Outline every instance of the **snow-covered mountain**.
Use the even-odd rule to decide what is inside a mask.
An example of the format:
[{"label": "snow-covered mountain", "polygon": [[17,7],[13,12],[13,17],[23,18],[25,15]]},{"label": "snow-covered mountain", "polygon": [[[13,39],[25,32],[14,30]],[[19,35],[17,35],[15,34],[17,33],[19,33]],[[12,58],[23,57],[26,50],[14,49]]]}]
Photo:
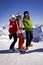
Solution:
[{"label": "snow-covered mountain", "polygon": [[0,41],[4,41],[4,42],[8,40],[9,40],[8,34],[9,34],[8,30],[8,26],[0,26]]},{"label": "snow-covered mountain", "polygon": [[[43,25],[34,25],[33,28],[33,41],[36,42],[43,40]],[[8,30],[8,26],[0,26],[0,40],[6,39],[7,40],[8,40],[8,36],[9,34]],[[26,36],[25,31],[23,32],[24,38],[26,38]]]},{"label": "snow-covered mountain", "polygon": [[[33,28],[33,41],[35,42],[42,41],[43,39],[43,25],[34,25]],[[23,34],[26,39],[26,36],[25,31]]]},{"label": "snow-covered mountain", "polygon": [[43,25],[38,26],[40,25],[36,26],[33,30],[33,41],[36,41],[43,40]]}]

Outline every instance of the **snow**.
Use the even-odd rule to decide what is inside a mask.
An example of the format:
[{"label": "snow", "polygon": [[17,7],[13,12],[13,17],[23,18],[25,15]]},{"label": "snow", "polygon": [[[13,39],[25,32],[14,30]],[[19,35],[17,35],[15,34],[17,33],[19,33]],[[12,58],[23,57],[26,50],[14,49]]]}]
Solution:
[{"label": "snow", "polygon": [[[9,49],[10,45],[12,41],[9,40],[9,42],[7,39],[6,43],[4,39],[3,41],[0,41],[0,65],[37,65],[35,64],[39,65],[43,65],[43,42],[41,41],[37,43],[32,42],[33,46],[29,48],[29,50],[24,53],[17,52],[13,51],[15,52],[10,52]],[[18,46],[18,39],[17,42],[15,46],[16,49]],[[24,43],[25,45],[25,42]]]},{"label": "snow", "polygon": [[[11,52],[9,51],[9,48],[13,40],[13,37],[12,40],[9,40],[9,38],[8,35],[10,34],[8,33],[8,28],[7,27],[4,27],[4,28],[2,26],[0,27],[0,65],[43,65],[43,40],[42,39],[43,39],[43,33],[42,30],[43,30],[43,26],[42,27],[41,26],[35,27],[35,29],[34,30],[38,30],[34,32],[35,33],[34,36],[35,36],[34,41],[36,40],[37,41],[40,38],[40,40],[38,42],[34,42],[32,41],[33,46],[32,47],[29,47],[29,50],[24,53],[21,53],[16,51],[16,52],[14,51],[14,52]],[[15,45],[15,48],[18,48],[18,41],[19,39],[17,41]],[[24,47],[26,43],[26,40],[24,41]],[[24,32],[25,33],[25,31]],[[40,37],[38,38],[38,37]],[[38,33],[38,34],[37,33]],[[25,36],[25,35],[24,35]],[[36,39],[37,39],[37,40]]]},{"label": "snow", "polygon": [[[33,28],[33,40],[34,42],[38,42],[42,40],[43,40],[43,25],[34,25]],[[5,39],[3,38],[8,39],[9,32],[8,31],[9,26],[0,26],[0,39]],[[25,29],[23,32],[24,38],[26,38]]]}]

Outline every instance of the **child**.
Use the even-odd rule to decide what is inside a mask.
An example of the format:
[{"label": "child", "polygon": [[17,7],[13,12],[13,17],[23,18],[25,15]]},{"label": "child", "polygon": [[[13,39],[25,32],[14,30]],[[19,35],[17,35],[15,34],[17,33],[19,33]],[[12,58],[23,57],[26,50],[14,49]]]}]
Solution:
[{"label": "child", "polygon": [[32,20],[30,18],[29,13],[30,12],[26,11],[24,13],[23,21],[22,21],[25,28],[26,34],[26,50],[28,50],[30,46],[33,46],[31,43],[33,37],[33,33],[32,30],[33,32]]},{"label": "child", "polygon": [[10,35],[9,36],[11,40],[12,36],[14,40],[10,46],[10,50],[13,50],[14,48],[14,46],[17,40],[17,33],[16,35],[17,29],[15,17],[14,15],[10,15],[10,17],[9,22],[10,20],[9,31]]},{"label": "child", "polygon": [[22,51],[24,47],[24,37],[22,33],[22,29],[21,18],[21,14],[19,12],[16,16],[16,22],[18,31],[17,31],[19,39],[19,43],[18,47],[19,51]]}]

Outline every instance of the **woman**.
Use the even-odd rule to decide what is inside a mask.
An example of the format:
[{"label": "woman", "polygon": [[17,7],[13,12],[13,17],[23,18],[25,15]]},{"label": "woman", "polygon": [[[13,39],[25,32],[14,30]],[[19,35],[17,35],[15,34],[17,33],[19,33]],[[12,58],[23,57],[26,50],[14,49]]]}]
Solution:
[{"label": "woman", "polygon": [[15,16],[13,15],[11,15],[9,20],[10,22],[9,27],[9,31],[10,35],[9,33],[9,38],[12,39],[12,36],[14,40],[10,46],[10,50],[14,50],[15,43],[17,42],[17,35],[16,31],[17,33],[17,28]]},{"label": "woman", "polygon": [[22,18],[20,17],[22,17],[20,13],[19,12],[16,16],[16,20],[17,28],[17,33],[19,38],[19,42],[18,47],[19,51],[24,51],[24,48],[23,50],[24,46],[24,37],[22,33],[22,25],[21,20]]},{"label": "woman", "polygon": [[29,13],[30,12],[26,11],[24,13],[23,21],[22,21],[25,28],[26,36],[26,50],[28,50],[30,46],[33,46],[31,43],[33,37],[33,33],[32,30],[33,32],[32,20],[30,18]]}]

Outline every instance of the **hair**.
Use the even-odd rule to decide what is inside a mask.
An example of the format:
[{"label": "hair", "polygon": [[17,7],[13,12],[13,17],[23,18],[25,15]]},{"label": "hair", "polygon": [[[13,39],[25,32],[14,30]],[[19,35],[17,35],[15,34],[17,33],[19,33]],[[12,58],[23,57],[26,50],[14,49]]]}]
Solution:
[{"label": "hair", "polygon": [[24,11],[24,17],[22,18],[25,18],[25,14],[28,14],[28,19],[30,19],[29,12],[28,11]]},{"label": "hair", "polygon": [[26,13],[27,14],[29,15],[29,12],[28,11],[24,11],[24,17]]}]

